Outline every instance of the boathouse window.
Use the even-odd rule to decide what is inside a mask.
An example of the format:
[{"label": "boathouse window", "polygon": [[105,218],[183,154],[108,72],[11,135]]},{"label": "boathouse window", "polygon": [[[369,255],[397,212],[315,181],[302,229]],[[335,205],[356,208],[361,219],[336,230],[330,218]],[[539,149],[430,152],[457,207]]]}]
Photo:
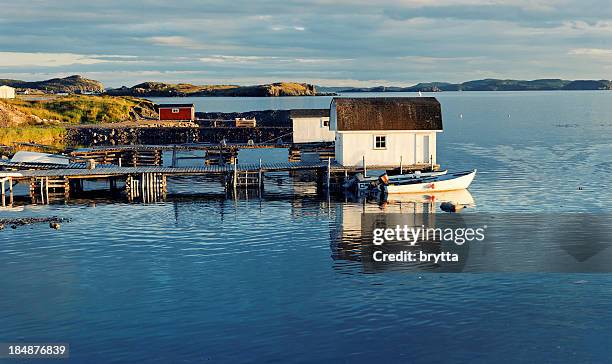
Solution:
[{"label": "boathouse window", "polygon": [[376,137],[375,135],[374,145],[374,149],[386,149],[387,145],[386,144],[386,136],[377,135]]},{"label": "boathouse window", "polygon": [[179,109],[177,108],[173,108],[172,111],[172,113],[179,113]]},{"label": "boathouse window", "polygon": [[329,120],[322,120],[322,123],[323,127],[329,127]]}]

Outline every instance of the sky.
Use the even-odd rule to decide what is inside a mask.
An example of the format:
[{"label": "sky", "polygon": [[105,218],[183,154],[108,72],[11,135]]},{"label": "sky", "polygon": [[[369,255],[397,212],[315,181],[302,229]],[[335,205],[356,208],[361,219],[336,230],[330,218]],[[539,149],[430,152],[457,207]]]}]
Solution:
[{"label": "sky", "polygon": [[536,79],[541,78],[586,79],[610,79],[612,68],[612,2],[605,0],[560,1],[538,0],[396,0],[392,1],[292,0],[171,1],[167,0],[30,0],[26,1],[0,0],[0,78],[39,80],[76,74],[102,81],[107,87],[130,86],[143,81],[184,82],[199,84],[256,84],[283,81],[305,82],[328,86],[366,86],[385,85],[408,86],[419,82],[438,81],[459,82],[484,78]]}]

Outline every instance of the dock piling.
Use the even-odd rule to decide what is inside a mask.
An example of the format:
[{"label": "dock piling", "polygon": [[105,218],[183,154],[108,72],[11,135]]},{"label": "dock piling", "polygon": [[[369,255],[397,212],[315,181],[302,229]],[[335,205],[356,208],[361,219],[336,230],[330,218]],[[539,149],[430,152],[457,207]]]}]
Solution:
[{"label": "dock piling", "polygon": [[331,179],[331,158],[328,158],[327,171],[327,191],[329,194],[330,189]]},{"label": "dock piling", "polygon": [[363,168],[363,177],[367,177],[367,168],[366,163],[365,156],[362,156]]},{"label": "dock piling", "polygon": [[262,187],[262,160],[260,157],[259,162],[258,179],[258,190],[261,191]]}]

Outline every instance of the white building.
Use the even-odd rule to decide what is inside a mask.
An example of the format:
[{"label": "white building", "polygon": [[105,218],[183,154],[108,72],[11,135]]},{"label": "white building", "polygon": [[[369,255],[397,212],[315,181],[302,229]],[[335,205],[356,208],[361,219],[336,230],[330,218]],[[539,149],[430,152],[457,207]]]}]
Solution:
[{"label": "white building", "polygon": [[434,97],[382,97],[380,98],[334,98],[331,103],[330,110],[330,130],[335,131],[335,151],[336,161],[345,166],[363,166],[364,157],[367,167],[398,167],[400,163],[404,166],[424,166],[436,163],[436,134],[442,131],[442,123],[441,108],[439,103]]},{"label": "white building", "polygon": [[297,109],[290,111],[290,117],[292,122],[293,134],[293,143],[333,142],[335,139],[335,132],[331,131],[329,125],[330,120],[329,113],[329,109]]},{"label": "white building", "polygon": [[15,89],[12,87],[4,85],[0,86],[0,99],[11,99],[15,98]]}]

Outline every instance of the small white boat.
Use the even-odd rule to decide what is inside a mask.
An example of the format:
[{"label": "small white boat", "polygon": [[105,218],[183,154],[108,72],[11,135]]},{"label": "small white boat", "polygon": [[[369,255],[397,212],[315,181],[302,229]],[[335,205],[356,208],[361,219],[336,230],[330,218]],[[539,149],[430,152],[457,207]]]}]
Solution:
[{"label": "small white boat", "polygon": [[389,184],[385,186],[387,193],[391,194],[412,193],[422,193],[459,190],[467,189],[475,177],[477,171],[475,168],[474,170],[441,175],[442,176],[437,176],[422,178],[416,178],[412,180],[407,180],[395,181],[389,180]]},{"label": "small white boat", "polygon": [[[396,175],[392,175],[390,176],[385,174],[383,175],[387,177],[388,183],[400,183],[404,181],[411,181],[417,179],[440,176],[447,174],[447,169],[442,171],[423,172],[417,171],[411,173],[402,174]],[[358,175],[355,179],[357,186],[360,191],[370,189],[373,183],[375,183],[379,180],[380,176],[370,177],[365,177]],[[349,181],[346,187],[352,185],[355,181]]]},{"label": "small white boat", "polygon": [[27,151],[17,151],[11,159],[10,162],[15,163],[28,163],[47,164],[68,165],[70,161],[69,157],[62,155],[43,153]]}]

